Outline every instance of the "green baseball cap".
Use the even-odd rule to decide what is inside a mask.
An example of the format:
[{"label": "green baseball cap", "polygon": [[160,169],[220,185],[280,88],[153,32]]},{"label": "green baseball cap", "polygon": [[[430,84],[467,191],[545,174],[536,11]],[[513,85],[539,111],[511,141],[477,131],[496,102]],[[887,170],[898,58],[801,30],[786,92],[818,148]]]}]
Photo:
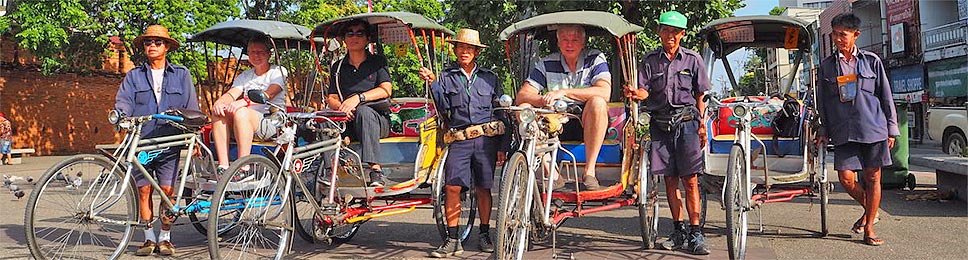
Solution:
[{"label": "green baseball cap", "polygon": [[664,25],[675,27],[682,29],[686,29],[687,25],[687,19],[684,15],[679,12],[675,11],[670,11],[661,14],[659,20],[659,24]]}]

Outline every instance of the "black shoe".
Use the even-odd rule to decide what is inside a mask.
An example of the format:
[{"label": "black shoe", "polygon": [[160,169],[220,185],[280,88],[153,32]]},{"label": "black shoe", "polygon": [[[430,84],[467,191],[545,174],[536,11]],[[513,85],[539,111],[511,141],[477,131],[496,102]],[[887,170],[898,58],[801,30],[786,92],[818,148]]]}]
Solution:
[{"label": "black shoe", "polygon": [[660,247],[667,250],[676,250],[682,248],[685,244],[688,238],[688,232],[686,232],[684,224],[680,224],[675,226],[673,233],[669,235],[667,239],[659,244],[659,248]]},{"label": "black shoe", "polygon": [[443,245],[442,245],[435,250],[431,252],[431,256],[438,258],[444,258],[450,256],[455,256],[459,255],[464,252],[461,244],[459,240],[457,239],[448,238]]},{"label": "black shoe", "polygon": [[699,228],[692,230],[689,235],[689,240],[688,245],[685,249],[687,253],[695,255],[706,255],[710,254],[710,252],[706,245],[704,240],[704,236]]},{"label": "black shoe", "polygon": [[479,247],[480,251],[488,253],[493,253],[494,251],[494,246],[490,236],[488,232],[483,232],[485,233],[479,233]]},{"label": "black shoe", "polygon": [[381,170],[372,169],[369,173],[369,179],[370,181],[369,186],[374,187],[383,187],[386,183],[386,178],[384,172]]}]

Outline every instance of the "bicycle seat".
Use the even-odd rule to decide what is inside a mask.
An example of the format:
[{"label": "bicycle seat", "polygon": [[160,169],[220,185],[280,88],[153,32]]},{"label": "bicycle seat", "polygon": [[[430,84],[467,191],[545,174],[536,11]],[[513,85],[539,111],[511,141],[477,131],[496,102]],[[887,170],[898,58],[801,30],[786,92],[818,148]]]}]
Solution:
[{"label": "bicycle seat", "polygon": [[176,122],[181,125],[194,130],[198,130],[207,125],[210,124],[208,117],[206,114],[200,111],[180,108],[172,108],[164,112],[168,115],[183,117],[184,121]]},{"label": "bicycle seat", "polygon": [[[349,120],[349,119],[346,113],[341,111],[335,110],[331,110],[327,109],[327,110],[316,111],[316,116],[323,117],[327,118],[335,122],[344,122]],[[317,122],[322,122],[326,119],[318,118],[314,120]]]}]

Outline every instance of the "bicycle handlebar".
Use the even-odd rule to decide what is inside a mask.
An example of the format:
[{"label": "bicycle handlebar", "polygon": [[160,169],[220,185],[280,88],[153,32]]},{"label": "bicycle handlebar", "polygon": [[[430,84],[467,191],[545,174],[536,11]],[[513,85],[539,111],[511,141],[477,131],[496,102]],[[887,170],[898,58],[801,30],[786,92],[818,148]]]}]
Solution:
[{"label": "bicycle handlebar", "polygon": [[173,121],[177,122],[181,122],[185,120],[184,119],[183,117],[175,116],[164,114],[155,114],[151,115],[152,119],[160,119]]}]

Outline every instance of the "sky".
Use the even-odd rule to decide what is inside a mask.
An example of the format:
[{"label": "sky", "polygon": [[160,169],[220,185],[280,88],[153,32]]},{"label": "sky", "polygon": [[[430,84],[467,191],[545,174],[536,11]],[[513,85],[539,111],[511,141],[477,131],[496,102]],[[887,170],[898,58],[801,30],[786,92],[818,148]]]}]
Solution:
[{"label": "sky", "polygon": [[[768,15],[771,10],[778,5],[778,0],[745,0],[746,7],[739,9],[735,11],[735,16],[756,15]],[[727,57],[732,68],[737,81],[744,74],[742,67],[751,54],[744,49],[740,49],[729,55]],[[729,80],[721,61],[714,64],[713,75],[711,78],[712,90],[720,92],[724,85],[730,85]]]}]

